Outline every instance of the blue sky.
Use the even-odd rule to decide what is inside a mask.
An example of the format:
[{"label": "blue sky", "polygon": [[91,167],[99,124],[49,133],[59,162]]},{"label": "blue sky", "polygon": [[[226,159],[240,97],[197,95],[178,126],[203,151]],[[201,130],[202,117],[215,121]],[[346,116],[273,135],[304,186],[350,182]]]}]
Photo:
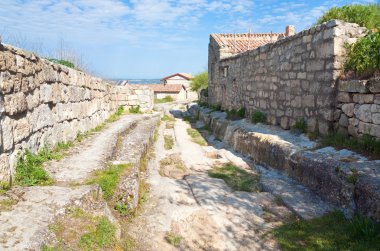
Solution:
[{"label": "blue sky", "polygon": [[253,0],[133,0],[129,1],[115,0],[0,0],[0,32],[4,42],[15,44],[26,49],[38,52],[43,55],[54,55],[62,46],[68,51],[72,51],[83,59],[87,68],[96,75],[107,78],[159,78],[177,72],[197,73],[207,68],[209,33],[242,33],[250,31],[255,32],[283,32],[287,24],[295,25],[297,32],[310,27],[322,13],[331,7],[354,3],[369,3],[377,0],[350,1],[344,0],[328,0],[306,1]]}]

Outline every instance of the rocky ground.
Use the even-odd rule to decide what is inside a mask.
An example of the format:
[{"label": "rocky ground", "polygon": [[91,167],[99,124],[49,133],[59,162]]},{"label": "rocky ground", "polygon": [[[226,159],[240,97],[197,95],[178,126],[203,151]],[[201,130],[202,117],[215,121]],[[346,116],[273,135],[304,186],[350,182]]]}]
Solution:
[{"label": "rocky ground", "polygon": [[[278,250],[277,242],[271,237],[271,230],[288,219],[296,215],[306,218],[313,217],[322,213],[331,208],[307,189],[275,172],[255,165],[242,157],[211,137],[208,146],[202,146],[193,142],[186,130],[192,126],[180,117],[181,111],[181,105],[172,108],[170,112],[178,117],[174,122],[163,122],[159,129],[159,136],[154,148],[156,157],[149,162],[148,181],[151,187],[147,203],[143,206],[142,211],[128,226],[129,235],[136,240],[136,250]],[[215,165],[220,165],[224,163],[231,163],[250,172],[257,173],[262,172],[261,186],[265,185],[275,196],[268,192],[249,192],[233,191],[223,180],[209,177],[207,172]],[[175,163],[182,162],[185,168],[175,171],[175,167],[163,170],[162,161],[174,157]],[[174,142],[172,149],[165,149],[164,135],[173,136]],[[278,199],[281,194],[292,207],[286,207],[283,201]],[[275,178],[282,182],[272,182]]]},{"label": "rocky ground", "polygon": [[[272,229],[295,217],[309,219],[333,210],[332,206],[324,202],[308,189],[274,170],[262,167],[243,157],[209,134],[204,136],[208,141],[195,140],[188,134],[192,127],[199,128],[205,126],[199,122],[191,124],[183,119],[183,104],[158,105],[161,116],[166,115],[162,120],[155,137],[156,141],[150,151],[148,149],[157,120],[156,115],[128,115],[113,123],[73,147],[64,159],[47,163],[45,168],[54,180],[54,185],[30,187],[15,187],[5,195],[15,201],[12,206],[0,212],[0,250],[40,250],[46,243],[50,246],[61,244],[52,228],[52,224],[66,224],[76,229],[77,220],[72,216],[74,208],[79,208],[92,214],[105,217],[117,226],[116,239],[128,240],[123,249],[150,250],[278,250],[279,248],[271,233]],[[131,163],[133,167],[129,174],[123,178],[117,192],[122,197],[128,190],[137,193],[142,176],[149,185],[149,193],[135,215],[124,218],[116,214],[111,202],[103,200],[99,186],[87,184],[95,171],[104,169],[110,161],[114,163]],[[229,163],[244,170],[249,174],[260,175],[258,183],[259,191],[253,192],[235,191],[221,179],[213,178],[208,175],[208,171],[216,166],[220,166]],[[139,168],[146,152],[151,152],[145,172]],[[139,200],[136,195],[130,202],[135,207]],[[69,243],[64,243],[65,247],[71,250],[77,250]],[[91,218],[87,217],[84,221],[91,225]],[[65,231],[60,232],[65,237]]]}]

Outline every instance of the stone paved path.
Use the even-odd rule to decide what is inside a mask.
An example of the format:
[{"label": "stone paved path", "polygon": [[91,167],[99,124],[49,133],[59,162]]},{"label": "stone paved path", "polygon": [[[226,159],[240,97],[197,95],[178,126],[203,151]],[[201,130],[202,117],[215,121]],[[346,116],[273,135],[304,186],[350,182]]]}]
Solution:
[{"label": "stone paved path", "polygon": [[[215,162],[224,163],[232,161],[224,156],[223,152],[211,146],[202,147],[192,142],[186,131],[191,126],[180,119],[176,119],[174,129],[165,129],[165,122],[161,125],[155,149],[156,158],[149,163],[149,169],[148,181],[151,186],[149,200],[143,207],[142,213],[134,219],[128,228],[130,234],[137,242],[137,250],[272,250],[278,250],[277,245],[269,233],[270,229],[281,223],[282,219],[291,215],[290,211],[282,205],[278,205],[271,194],[265,192],[259,193],[237,192],[230,189],[223,180],[208,177],[207,171]],[[187,175],[182,179],[164,177],[159,174],[160,160],[174,153],[179,154],[187,167]],[[163,135],[173,135],[175,139],[174,148],[166,151],[163,146],[164,142]],[[180,247],[175,247],[169,244],[165,239],[171,233],[181,238]],[[249,168],[248,164],[239,157],[235,155],[235,163],[243,168]],[[217,159],[207,157],[212,150],[218,152],[221,156]]]}]

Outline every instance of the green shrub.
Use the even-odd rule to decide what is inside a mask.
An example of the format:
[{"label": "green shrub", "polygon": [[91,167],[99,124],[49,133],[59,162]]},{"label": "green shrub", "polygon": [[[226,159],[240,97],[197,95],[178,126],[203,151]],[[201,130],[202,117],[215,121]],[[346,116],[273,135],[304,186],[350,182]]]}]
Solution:
[{"label": "green shrub", "polygon": [[244,118],[245,116],[246,110],[243,106],[243,108],[241,108],[237,111],[237,115],[241,118]]},{"label": "green shrub", "polygon": [[295,131],[299,131],[303,133],[305,133],[307,130],[307,123],[305,119],[301,118],[302,119],[297,120],[295,124],[290,128]]},{"label": "green shrub", "polygon": [[126,204],[118,203],[117,202],[114,206],[114,209],[118,211],[121,216],[127,216],[131,214],[131,211]]},{"label": "green shrub", "polygon": [[375,29],[380,30],[380,4],[370,4],[368,5],[348,5],[340,7],[333,7],[323,14],[323,16],[318,19],[317,24],[320,24],[328,21],[334,19],[342,20],[343,21],[352,23],[356,23],[363,27],[370,29]]},{"label": "green shrub", "polygon": [[[116,112],[116,115],[121,116],[124,112],[124,107],[123,106],[119,106]],[[138,108],[140,108],[139,105]]]},{"label": "green shrub", "polygon": [[46,148],[44,148],[37,154],[33,153],[26,149],[24,156],[20,156],[16,164],[16,173],[15,177],[16,179],[16,183],[22,186],[27,186],[44,185],[51,184],[52,181],[48,174],[43,168],[43,163],[49,160],[57,158],[57,156],[55,155]]},{"label": "green shrub", "polygon": [[136,105],[138,106],[133,106],[129,108],[129,113],[137,114],[141,114],[142,112],[140,110],[140,105]]},{"label": "green shrub", "polygon": [[245,108],[243,107],[238,110],[234,109],[227,111],[227,118],[230,119],[234,120],[236,119],[240,119],[245,117]]},{"label": "green shrub", "polygon": [[371,33],[364,37],[359,39],[356,43],[346,46],[348,54],[347,55],[347,59],[344,65],[345,72],[351,71],[358,75],[362,77],[367,77],[380,70],[380,32]]},{"label": "green shrub", "polygon": [[252,114],[251,121],[254,123],[266,123],[266,116],[263,112],[259,111],[254,111]]},{"label": "green shrub", "polygon": [[74,63],[71,62],[67,60],[60,60],[52,58],[48,59],[48,60],[54,63],[60,64],[68,67],[71,68],[75,69],[75,67]]},{"label": "green shrub", "polygon": [[221,105],[219,104],[215,105],[212,105],[208,107],[211,108],[212,111],[221,111],[222,109],[221,110]]}]

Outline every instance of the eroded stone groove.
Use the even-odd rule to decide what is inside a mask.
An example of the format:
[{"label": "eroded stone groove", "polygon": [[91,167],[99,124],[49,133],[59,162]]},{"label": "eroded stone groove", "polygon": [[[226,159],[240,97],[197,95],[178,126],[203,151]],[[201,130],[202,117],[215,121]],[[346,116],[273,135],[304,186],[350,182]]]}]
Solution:
[{"label": "eroded stone groove", "polygon": [[[109,125],[102,131],[84,140],[69,151],[70,155],[59,161],[47,163],[46,168],[55,180],[57,185],[16,188],[12,188],[6,195],[16,200],[16,204],[12,206],[11,211],[0,212],[0,250],[40,250],[45,244],[54,245],[59,243],[49,227],[57,219],[64,219],[65,214],[78,207],[88,213],[108,218],[117,228],[116,238],[120,238],[121,231],[119,223],[113,215],[112,210],[102,197],[102,191],[98,185],[84,185],[91,178],[94,171],[105,168],[109,159],[116,160],[120,159],[125,163],[132,163],[133,177],[138,179],[139,175],[138,168],[141,157],[143,157],[150,142],[157,122],[157,117],[149,115],[128,115]],[[138,193],[138,187],[131,191],[129,185],[134,183],[128,177],[124,177],[119,188],[121,194],[130,194],[134,192]],[[121,135],[123,147],[118,150],[116,157],[112,156],[117,140]]]}]

